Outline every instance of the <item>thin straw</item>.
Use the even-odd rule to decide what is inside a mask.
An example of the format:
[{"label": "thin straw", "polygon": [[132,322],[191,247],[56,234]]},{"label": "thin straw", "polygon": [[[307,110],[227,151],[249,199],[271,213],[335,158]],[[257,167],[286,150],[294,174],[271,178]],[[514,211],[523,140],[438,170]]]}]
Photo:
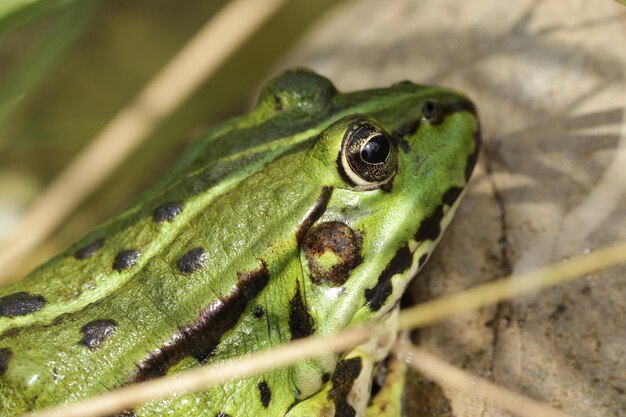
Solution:
[{"label": "thin straw", "polygon": [[228,3],[205,25],[137,95],[134,99],[113,118],[78,156],[57,176],[32,205],[14,231],[4,240],[0,250],[0,274],[6,275],[33,249],[49,236],[70,213],[149,135],[161,121],[188,99],[198,87],[266,21],[282,6],[285,0],[236,0]]}]

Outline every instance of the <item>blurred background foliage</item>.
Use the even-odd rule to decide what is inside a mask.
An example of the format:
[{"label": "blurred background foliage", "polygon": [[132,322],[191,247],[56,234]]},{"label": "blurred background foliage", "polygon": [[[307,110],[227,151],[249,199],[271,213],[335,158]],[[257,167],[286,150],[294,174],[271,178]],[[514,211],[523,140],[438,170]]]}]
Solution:
[{"label": "blurred background foliage", "polygon": [[[222,0],[183,2],[159,0],[1,0],[0,5],[0,236],[8,231],[31,201],[54,176],[141,88],[226,2]],[[18,274],[22,274],[79,237],[92,227],[121,209],[165,171],[172,161],[195,137],[219,121],[247,110],[261,83],[273,75],[272,69],[280,58],[324,11],[339,2],[331,0],[292,0],[220,68],[185,105],[163,123],[125,163],[107,183],[83,205],[38,253],[31,257]]]}]

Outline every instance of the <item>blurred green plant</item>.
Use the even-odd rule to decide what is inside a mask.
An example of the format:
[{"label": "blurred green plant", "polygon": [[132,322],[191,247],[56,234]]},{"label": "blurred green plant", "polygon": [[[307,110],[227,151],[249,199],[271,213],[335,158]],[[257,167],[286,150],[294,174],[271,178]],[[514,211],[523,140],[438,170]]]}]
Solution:
[{"label": "blurred green plant", "polygon": [[78,3],[89,3],[92,1],[80,0],[2,0],[0,3],[0,36],[24,24],[48,15],[65,10]]},{"label": "blurred green plant", "polygon": [[[1,79],[0,84],[0,150],[7,140],[3,130],[6,121],[19,106],[23,97],[38,84],[83,30],[90,19],[96,6],[100,2],[95,0],[2,0],[0,4],[0,48],[11,42],[11,34],[25,25],[41,20],[41,30],[37,31],[35,38],[25,50],[18,48],[20,52],[13,60],[4,58],[3,62],[10,61],[0,72]],[[11,55],[6,50],[5,55]]]},{"label": "blurred green plant", "polygon": [[[23,177],[40,188],[46,185],[68,162],[142,87],[227,1],[195,2],[87,0],[0,0],[0,147],[0,183],[4,171],[10,178]],[[174,114],[162,123],[159,127],[129,159],[54,235],[43,250],[29,257],[30,264],[23,267],[23,273],[67,245],[91,227],[117,211],[160,175],[183,148],[206,127],[246,109],[262,81],[275,74],[275,64],[315,20],[330,8],[340,3],[336,0],[291,0],[282,9]]]}]

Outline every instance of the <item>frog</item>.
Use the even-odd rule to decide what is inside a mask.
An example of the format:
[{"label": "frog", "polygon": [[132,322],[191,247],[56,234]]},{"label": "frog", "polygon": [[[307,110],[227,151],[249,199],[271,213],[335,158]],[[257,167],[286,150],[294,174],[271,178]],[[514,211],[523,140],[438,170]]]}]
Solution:
[{"label": "frog", "polygon": [[[125,209],[18,282],[0,290],[0,417],[13,416],[83,399],[121,387],[172,375],[202,366],[230,361],[239,356],[272,348],[310,336],[323,336],[375,321],[387,322],[392,334],[402,295],[434,250],[464,194],[477,159],[481,140],[480,125],[475,106],[466,96],[451,89],[400,82],[387,87],[340,93],[330,80],[307,69],[290,69],[268,82],[260,92],[258,102],[250,112],[221,123],[198,138],[164,176]],[[401,416],[403,363],[388,362],[392,336],[383,341],[374,339],[343,353],[332,353],[193,393],[174,395],[118,412],[118,416],[363,416]]]}]

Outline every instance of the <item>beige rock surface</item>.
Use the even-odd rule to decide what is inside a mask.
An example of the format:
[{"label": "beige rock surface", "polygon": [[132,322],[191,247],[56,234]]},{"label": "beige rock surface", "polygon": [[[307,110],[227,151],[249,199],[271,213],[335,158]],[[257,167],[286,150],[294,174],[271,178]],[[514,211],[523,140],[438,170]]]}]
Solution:
[{"label": "beige rock surface", "polygon": [[[528,1],[475,0],[471,2],[449,0],[399,1],[359,0],[346,2],[332,10],[285,61],[285,66],[307,66],[331,78],[341,90],[374,87],[408,79],[420,83],[450,86],[468,93],[477,103],[483,123],[485,145],[467,197],[431,262],[415,282],[414,295],[418,300],[444,295],[505,275],[585,253],[612,242],[626,239],[626,28],[626,8],[610,0]],[[559,287],[468,314],[419,331],[420,344],[456,365],[577,416],[626,417],[626,265],[590,275]],[[504,412],[476,398],[443,389],[455,416],[507,416]]]}]

